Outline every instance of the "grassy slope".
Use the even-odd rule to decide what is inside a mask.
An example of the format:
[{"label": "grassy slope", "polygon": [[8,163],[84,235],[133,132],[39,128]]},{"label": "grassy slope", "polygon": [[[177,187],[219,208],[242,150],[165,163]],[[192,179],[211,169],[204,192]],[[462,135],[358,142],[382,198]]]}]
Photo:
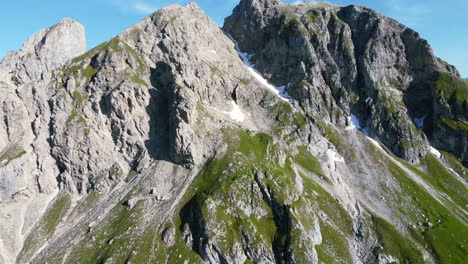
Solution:
[{"label": "grassy slope", "polygon": [[[403,236],[407,242],[400,243],[400,248],[390,247],[388,253],[394,256],[404,256],[411,263],[423,263],[420,254],[416,251],[409,249],[405,246],[415,242],[427,248],[440,263],[463,263],[467,253],[468,243],[467,245],[468,230],[465,225],[446,208],[437,201],[420,186],[413,181],[405,172],[405,171],[392,161],[377,150],[374,146],[370,146],[369,149],[375,158],[376,164],[383,164],[399,183],[401,190],[392,190],[396,203],[388,205],[396,212],[398,211],[410,220],[406,228],[411,236]],[[432,183],[441,184],[441,179],[431,179]],[[389,225],[385,223],[380,225],[389,230]],[[426,175],[423,177],[439,177]],[[431,228],[427,223],[431,223]],[[395,239],[390,239],[389,243]],[[391,234],[395,231],[389,231]]]}]

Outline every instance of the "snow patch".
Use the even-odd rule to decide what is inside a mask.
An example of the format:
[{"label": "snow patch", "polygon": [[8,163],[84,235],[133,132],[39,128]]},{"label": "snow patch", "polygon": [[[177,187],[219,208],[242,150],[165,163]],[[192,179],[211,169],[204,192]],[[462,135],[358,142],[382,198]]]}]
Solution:
[{"label": "snow patch", "polygon": [[354,115],[352,113],[350,117],[348,117],[348,122],[351,124],[344,129],[346,130],[355,130],[355,129],[359,130],[361,129],[359,119]]},{"label": "snow patch", "polygon": [[427,114],[425,115],[420,118],[416,118],[414,119],[416,126],[418,129],[422,129],[424,127],[424,123],[425,119],[427,116]]},{"label": "snow patch", "polygon": [[232,107],[233,107],[231,111],[229,112],[227,112],[231,117],[234,120],[238,122],[243,122],[245,118],[245,117],[240,108],[234,101],[231,101]]},{"label": "snow patch", "polygon": [[253,76],[254,78],[278,96],[284,101],[288,101],[288,98],[291,98],[285,90],[289,85],[277,87],[271,84],[263,77],[259,71],[255,69],[255,65],[253,65],[250,61],[251,55],[247,53],[243,52],[241,52],[238,46],[237,42],[232,36],[228,35],[229,38],[234,42],[236,50],[244,63],[245,66],[248,70]]},{"label": "snow patch", "polygon": [[367,137],[369,137],[370,131],[371,118],[370,118],[366,121],[366,125],[363,129],[363,127],[361,127],[359,119],[353,114],[350,114],[352,115],[348,117],[348,122],[351,124],[344,129],[348,131],[353,130],[359,130],[363,132]]},{"label": "snow patch", "polygon": [[440,159],[442,155],[441,154],[438,150],[431,146],[430,148],[430,152],[435,156]]},{"label": "snow patch", "polygon": [[342,162],[344,163],[345,161],[343,157],[333,150],[332,149],[328,149],[326,153],[329,161],[334,163],[335,162]]},{"label": "snow patch", "polygon": [[376,140],[372,139],[371,137],[367,137],[368,140],[379,149],[385,152],[385,151]]}]

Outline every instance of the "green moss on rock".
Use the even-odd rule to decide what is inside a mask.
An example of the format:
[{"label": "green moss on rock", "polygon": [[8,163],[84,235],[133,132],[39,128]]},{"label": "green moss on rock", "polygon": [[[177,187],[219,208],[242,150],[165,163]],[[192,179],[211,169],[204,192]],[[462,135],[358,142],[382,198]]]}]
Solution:
[{"label": "green moss on rock", "polygon": [[22,149],[15,146],[5,148],[1,153],[0,151],[0,168],[9,165],[11,161],[21,158],[22,156],[26,154],[26,151],[22,150]]},{"label": "green moss on rock", "polygon": [[464,133],[468,132],[468,124],[464,122],[457,120],[451,119],[444,116],[439,116],[439,118],[440,119],[436,120],[436,125],[440,128],[444,128],[444,126],[446,126],[456,131],[464,132]]},{"label": "green moss on rock", "polygon": [[468,82],[452,74],[444,72],[440,72],[437,80],[435,83],[436,89],[436,93],[447,101],[449,101],[453,96],[460,104],[468,99]]}]

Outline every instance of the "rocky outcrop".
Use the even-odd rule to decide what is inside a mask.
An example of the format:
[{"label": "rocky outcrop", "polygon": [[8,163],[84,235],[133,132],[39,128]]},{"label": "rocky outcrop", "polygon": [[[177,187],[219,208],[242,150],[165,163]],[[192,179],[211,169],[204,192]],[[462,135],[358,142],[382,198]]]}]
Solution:
[{"label": "rocky outcrop", "polygon": [[0,218],[2,223],[0,245],[1,258],[6,263],[12,263],[14,258],[21,249],[25,235],[30,230],[31,226],[43,212],[48,203],[57,192],[57,183],[58,167],[51,153],[51,149],[48,142],[50,130],[49,125],[51,113],[48,103],[50,92],[48,88],[51,77],[51,71],[63,66],[65,62],[87,50],[83,26],[70,19],[64,19],[58,24],[50,28],[44,29],[27,40],[20,51],[14,52],[9,52],[0,64],[0,89],[2,96],[0,100],[0,118],[2,122],[0,126],[0,201],[2,209],[0,214]]},{"label": "rocky outcrop", "polygon": [[[416,128],[413,121],[419,108],[428,108],[411,96],[407,96],[407,92],[423,85],[436,72],[449,72],[458,76],[456,69],[434,56],[431,47],[417,33],[401,24],[370,9],[359,6],[342,7],[324,3],[308,2],[297,5],[288,5],[272,0],[243,0],[226,21],[223,28],[238,41],[242,50],[255,55],[252,58],[259,70],[273,82],[282,85],[288,85],[287,92],[302,103],[303,107],[336,124],[344,124],[351,112],[360,117],[362,127],[368,126],[369,135],[377,138],[397,155],[410,161],[416,161],[420,156],[424,156],[429,144],[426,135]],[[428,87],[426,94],[432,93]],[[258,41],[248,41],[254,38]]]},{"label": "rocky outcrop", "polygon": [[430,136],[431,144],[437,148],[452,153],[462,161],[466,166],[468,163],[468,109],[468,82],[453,74],[442,72],[437,72],[430,80],[430,86],[433,90],[432,99],[433,112],[426,113],[428,121],[424,128]]},{"label": "rocky outcrop", "polygon": [[83,26],[77,22],[69,18],[65,18],[56,25],[49,28],[43,29],[29,38],[24,44],[21,50],[17,51],[10,51],[2,60],[0,64],[1,71],[7,74],[15,84],[24,84],[33,80],[40,78],[42,74],[49,72],[62,66],[71,59],[86,52],[86,40]]}]

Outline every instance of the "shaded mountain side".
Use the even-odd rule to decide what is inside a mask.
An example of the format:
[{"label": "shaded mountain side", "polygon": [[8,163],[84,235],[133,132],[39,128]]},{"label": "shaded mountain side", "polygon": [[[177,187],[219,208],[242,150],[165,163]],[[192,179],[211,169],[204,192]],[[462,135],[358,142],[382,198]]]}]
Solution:
[{"label": "shaded mountain side", "polygon": [[[8,96],[1,98],[0,152],[0,263],[396,263],[463,263],[467,253],[467,169],[460,161],[466,161],[466,82],[460,78],[455,68],[433,56],[430,46],[413,31],[393,20],[364,7],[354,6],[344,7],[314,2],[291,6],[272,0],[242,0],[221,30],[196,4],[174,5],[159,10],[117,36],[87,52],[68,54],[58,44],[50,54],[63,53],[70,57],[43,68],[29,80],[23,77],[27,69],[20,67],[12,69],[0,62],[0,87]],[[48,63],[40,51],[33,59],[42,66]],[[11,55],[8,59],[21,61],[24,57]]]}]

